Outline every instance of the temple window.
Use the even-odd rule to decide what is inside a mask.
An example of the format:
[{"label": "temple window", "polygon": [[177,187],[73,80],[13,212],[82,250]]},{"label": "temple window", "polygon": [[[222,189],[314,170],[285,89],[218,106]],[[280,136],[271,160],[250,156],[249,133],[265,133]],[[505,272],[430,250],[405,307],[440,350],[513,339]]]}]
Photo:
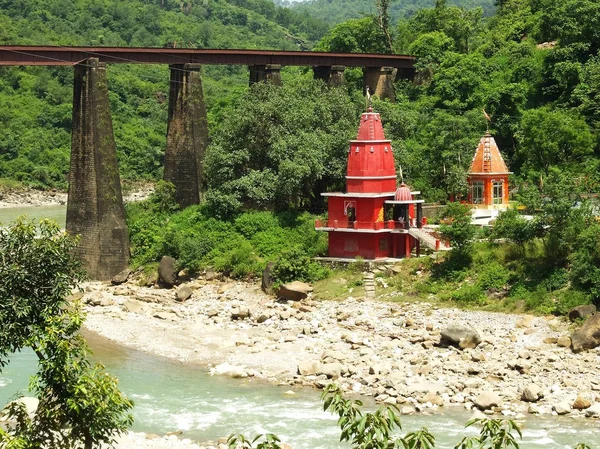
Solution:
[{"label": "temple window", "polygon": [[471,186],[472,192],[471,197],[472,195],[472,203],[475,204],[481,204],[483,203],[484,193],[484,186],[483,181],[474,181]]},{"label": "temple window", "polygon": [[503,202],[503,182],[501,181],[496,181],[494,182],[493,183],[493,204],[502,204]]},{"label": "temple window", "polygon": [[388,240],[384,238],[379,240],[379,250],[382,251],[386,251],[388,248]]}]

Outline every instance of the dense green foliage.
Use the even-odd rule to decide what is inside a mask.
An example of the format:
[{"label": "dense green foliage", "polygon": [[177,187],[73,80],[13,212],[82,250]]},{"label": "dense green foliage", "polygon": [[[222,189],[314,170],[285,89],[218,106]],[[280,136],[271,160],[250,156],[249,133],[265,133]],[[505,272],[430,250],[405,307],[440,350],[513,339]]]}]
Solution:
[{"label": "dense green foliage", "polygon": [[66,298],[84,275],[70,254],[75,244],[72,238],[59,230],[56,224],[44,221],[37,226],[32,222],[18,221],[0,230],[0,323],[0,369],[6,365],[14,352],[29,348],[38,356],[38,372],[31,380],[30,389],[40,401],[34,417],[30,417],[21,402],[15,401],[8,406],[8,419],[16,423],[0,430],[0,447],[31,449],[43,447],[82,447],[90,449],[104,443],[111,443],[132,424],[132,416],[128,413],[133,405],[117,388],[117,380],[106,373],[102,365],[92,365],[88,358],[89,349],[80,333],[83,315],[78,303],[69,303]]},{"label": "dense green foliage", "polygon": [[259,277],[268,261],[275,262],[273,273],[278,281],[286,281],[294,279],[313,281],[325,276],[327,271],[309,258],[326,253],[327,236],[314,230],[314,216],[307,213],[287,212],[280,213],[253,211],[239,214],[229,220],[215,219],[206,205],[190,207],[180,212],[173,211],[174,202],[168,199],[168,186],[165,182],[146,202],[128,205],[127,216],[131,237],[131,249],[134,266],[156,262],[164,255],[170,255],[178,260],[179,268],[195,273],[210,267],[235,278]]},{"label": "dense green foliage", "polygon": [[[337,23],[370,15],[374,16],[378,14],[376,2],[367,0],[340,0],[336,1],[324,0],[313,0],[292,4],[291,9],[297,11],[305,12],[316,18],[324,17],[328,17],[332,23]],[[396,23],[399,19],[411,17],[423,9],[433,7],[437,0],[393,0],[389,2],[389,12],[392,23]],[[463,8],[470,8],[481,6],[485,12],[486,16],[491,16],[496,9],[494,0],[452,0],[448,3]],[[276,2],[286,4],[285,0]]]},{"label": "dense green foliage", "polygon": [[347,145],[355,130],[361,102],[353,103],[344,89],[327,89],[323,83],[313,80],[300,80],[280,87],[262,83],[254,86],[235,106],[220,128],[207,152],[205,166],[208,188],[206,195],[207,204],[218,216],[225,218],[238,211],[242,206],[263,209],[283,209],[294,208],[309,209],[322,208],[324,203],[320,193],[333,188],[343,189],[345,180]]},{"label": "dense green foliage", "polygon": [[[324,22],[282,7],[277,7],[269,0],[219,0],[182,2],[173,0],[134,0],[125,2],[105,0],[12,0],[0,2],[0,45],[72,45],[161,47],[168,43],[181,47],[206,48],[268,48],[290,50],[307,49],[326,32],[328,26]],[[0,178],[9,177],[40,188],[53,186],[65,188],[69,164],[73,76],[71,68],[32,68],[0,67],[0,126],[3,131],[0,137]],[[121,173],[125,179],[158,179],[162,176],[167,118],[169,73],[167,66],[143,66],[115,65],[109,67],[109,84],[113,122]],[[211,127],[218,121],[230,95],[248,85],[247,68],[240,66],[210,66],[204,68],[204,86]]]}]

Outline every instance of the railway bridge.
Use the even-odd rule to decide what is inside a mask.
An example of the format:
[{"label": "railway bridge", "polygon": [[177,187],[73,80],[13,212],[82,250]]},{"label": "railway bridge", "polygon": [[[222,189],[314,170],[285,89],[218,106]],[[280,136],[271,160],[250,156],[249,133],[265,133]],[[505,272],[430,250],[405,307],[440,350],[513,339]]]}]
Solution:
[{"label": "railway bridge", "polygon": [[414,57],[401,55],[327,53],[319,52],[166,48],[22,46],[0,46],[0,66],[74,66],[72,138],[66,225],[67,232],[82,235],[75,254],[91,278],[101,280],[109,279],[127,267],[129,259],[129,245],[109,102],[108,80],[106,70],[107,64],[168,64],[170,68],[169,106],[164,179],[176,185],[176,200],[183,207],[199,203],[204,152],[208,143],[208,128],[200,72],[202,65],[212,64],[249,66],[249,84],[264,81],[281,85],[281,66],[308,66],[313,68],[314,76],[336,86],[344,83],[344,71],[346,67],[359,67],[363,69],[363,81],[373,94],[394,101],[393,82],[396,77],[412,78],[414,72]]}]

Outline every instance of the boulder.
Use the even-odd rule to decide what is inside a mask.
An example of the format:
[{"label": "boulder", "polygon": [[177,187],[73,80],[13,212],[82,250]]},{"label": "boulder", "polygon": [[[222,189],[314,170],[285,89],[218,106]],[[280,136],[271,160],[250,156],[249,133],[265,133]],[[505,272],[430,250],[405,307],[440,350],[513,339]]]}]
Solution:
[{"label": "boulder", "polygon": [[574,308],[569,311],[568,316],[571,321],[575,321],[579,319],[585,319],[590,316],[595,314],[597,310],[596,306],[592,304],[586,305],[581,305]]},{"label": "boulder", "polygon": [[565,401],[563,401],[553,406],[553,411],[554,411],[559,415],[565,415],[571,412],[571,407],[569,403]]},{"label": "boulder", "polygon": [[219,279],[219,275],[215,270],[211,268],[207,268],[204,273],[204,276],[205,280],[210,281],[216,280]]},{"label": "boulder", "polygon": [[9,421],[8,416],[8,411],[9,407],[13,404],[20,404],[24,406],[25,410],[29,417],[29,418],[33,419],[36,412],[39,404],[39,400],[37,398],[24,396],[8,403],[4,408],[0,410],[0,422],[5,422]]},{"label": "boulder", "polygon": [[311,375],[316,375],[317,371],[321,370],[320,369],[320,363],[316,361],[301,361],[298,365],[297,370],[298,374],[306,376]]},{"label": "boulder", "polygon": [[495,406],[499,406],[502,402],[500,397],[497,393],[489,391],[484,391],[477,396],[474,401],[474,405],[481,410],[486,410],[490,409]]},{"label": "boulder", "polygon": [[326,363],[321,365],[320,370],[316,373],[325,375],[328,379],[332,379],[334,380],[338,379],[341,375],[342,369],[342,365],[339,363]]},{"label": "boulder", "polygon": [[129,298],[124,302],[122,306],[125,311],[138,314],[146,314],[148,309],[146,305],[142,302],[135,299]]},{"label": "boulder", "polygon": [[574,332],[571,338],[573,352],[577,353],[585,350],[592,349],[600,345],[600,314],[595,314],[588,317],[581,328]]},{"label": "boulder", "polygon": [[231,365],[226,362],[218,365],[211,369],[210,372],[211,375],[225,375],[234,378],[243,378],[248,377],[248,375],[244,368],[240,366]]},{"label": "boulder", "polygon": [[592,405],[590,400],[589,400],[580,394],[579,394],[572,405],[572,408],[578,410],[582,410],[587,409]]},{"label": "boulder", "polygon": [[125,283],[128,279],[132,271],[128,268],[115,275],[111,280],[112,285],[119,285]]},{"label": "boulder", "polygon": [[531,384],[524,388],[521,397],[522,401],[532,402],[536,402],[544,396],[543,393],[542,388],[535,384]]},{"label": "boulder", "polygon": [[600,403],[595,403],[586,409],[585,413],[586,417],[600,417]]},{"label": "boulder", "polygon": [[313,287],[306,283],[298,281],[293,281],[293,282],[282,285],[279,290],[278,295],[281,299],[289,301],[300,301],[308,297],[308,293],[313,292]]},{"label": "boulder", "polygon": [[571,346],[571,338],[567,336],[560,336],[557,341],[557,345],[561,347],[565,347],[567,348]]},{"label": "boulder", "polygon": [[433,405],[442,406],[444,405],[444,401],[442,397],[438,395],[434,392],[431,391],[427,393],[419,400],[419,402],[424,404],[429,402]]},{"label": "boulder", "polygon": [[235,308],[237,309],[232,309],[231,318],[233,320],[242,320],[248,318],[250,318],[251,314],[250,310],[247,308]]},{"label": "boulder", "polygon": [[532,315],[525,315],[521,317],[521,318],[517,320],[516,325],[517,328],[528,328],[532,325],[534,318]]},{"label": "boulder", "polygon": [[185,301],[191,297],[193,293],[193,291],[190,287],[186,286],[183,286],[178,289],[177,290],[175,295],[176,297],[176,301],[180,302],[184,302]]},{"label": "boulder", "polygon": [[274,279],[272,275],[272,270],[275,262],[269,262],[263,271],[261,285],[261,289],[267,294],[273,294],[272,288],[273,282],[274,284]]},{"label": "boulder", "polygon": [[177,281],[177,271],[175,267],[176,260],[174,258],[167,256],[163,256],[159,264],[158,271],[158,282],[161,287],[168,288],[172,288]]},{"label": "boulder", "polygon": [[478,332],[472,326],[451,325],[441,331],[441,344],[449,344],[457,346],[462,349],[471,348],[471,349],[476,347],[480,344],[482,340]]}]

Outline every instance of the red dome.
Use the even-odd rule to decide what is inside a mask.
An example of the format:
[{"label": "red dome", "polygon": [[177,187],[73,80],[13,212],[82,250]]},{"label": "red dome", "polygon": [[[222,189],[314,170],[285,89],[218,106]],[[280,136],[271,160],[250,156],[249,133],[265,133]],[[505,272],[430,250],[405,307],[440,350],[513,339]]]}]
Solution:
[{"label": "red dome", "polygon": [[412,197],[410,189],[406,184],[402,183],[397,189],[395,193],[395,201],[411,201]]},{"label": "red dome", "polygon": [[396,175],[395,164],[391,141],[386,139],[379,114],[373,112],[370,107],[368,112],[362,114],[358,130],[357,139],[350,141],[350,147],[348,152],[347,181],[347,192],[352,193],[387,193],[392,194],[396,186]]}]

